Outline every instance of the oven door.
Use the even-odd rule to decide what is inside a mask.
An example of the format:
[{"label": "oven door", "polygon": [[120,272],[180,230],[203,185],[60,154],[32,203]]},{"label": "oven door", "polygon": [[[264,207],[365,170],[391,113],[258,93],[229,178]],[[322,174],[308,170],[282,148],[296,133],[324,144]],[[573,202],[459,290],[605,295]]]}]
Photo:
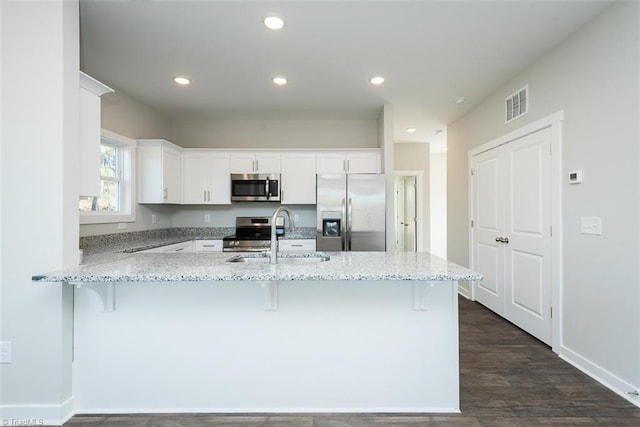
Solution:
[{"label": "oven door", "polygon": [[280,174],[231,174],[231,201],[280,201],[280,188],[279,184],[280,178]]}]

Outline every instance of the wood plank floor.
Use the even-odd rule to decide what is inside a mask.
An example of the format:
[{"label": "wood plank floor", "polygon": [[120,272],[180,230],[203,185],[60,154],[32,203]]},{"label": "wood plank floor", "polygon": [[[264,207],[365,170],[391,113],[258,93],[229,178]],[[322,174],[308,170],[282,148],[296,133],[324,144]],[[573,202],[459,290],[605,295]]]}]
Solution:
[{"label": "wood plank floor", "polygon": [[460,332],[461,414],[444,415],[440,414],[311,414],[297,415],[278,414],[232,415],[190,414],[75,416],[64,426],[75,427],[95,426],[168,427],[217,426],[240,427],[349,427],[380,426],[391,427],[458,426],[462,427],[537,426],[640,426],[640,409],[618,396],[562,360],[545,345],[478,304],[461,298],[460,303]]}]

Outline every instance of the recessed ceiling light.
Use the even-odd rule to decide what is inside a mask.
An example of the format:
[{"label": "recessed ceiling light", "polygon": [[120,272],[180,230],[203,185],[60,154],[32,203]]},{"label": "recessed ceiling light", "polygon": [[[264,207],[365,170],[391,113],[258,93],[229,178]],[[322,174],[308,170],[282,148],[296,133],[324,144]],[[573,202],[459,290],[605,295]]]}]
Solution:
[{"label": "recessed ceiling light", "polygon": [[380,85],[386,80],[382,77],[380,76],[376,76],[374,77],[373,77],[369,80],[371,84],[376,85]]},{"label": "recessed ceiling light", "polygon": [[278,30],[284,27],[284,21],[280,18],[276,16],[269,16],[265,18],[264,18],[263,22],[266,27],[273,30]]},{"label": "recessed ceiling light", "polygon": [[287,83],[287,79],[279,76],[280,77],[275,77],[272,79],[273,83],[280,86],[288,84]]},{"label": "recessed ceiling light", "polygon": [[189,78],[184,77],[176,76],[178,77],[174,77],[174,82],[180,85],[184,85],[182,86],[189,85],[191,82]]},{"label": "recessed ceiling light", "polygon": [[418,129],[414,128],[408,128],[407,127],[406,132],[411,133],[417,132],[415,131]]},{"label": "recessed ceiling light", "polygon": [[466,101],[465,97],[461,96],[455,99],[455,103],[457,104],[461,104],[465,102]]}]

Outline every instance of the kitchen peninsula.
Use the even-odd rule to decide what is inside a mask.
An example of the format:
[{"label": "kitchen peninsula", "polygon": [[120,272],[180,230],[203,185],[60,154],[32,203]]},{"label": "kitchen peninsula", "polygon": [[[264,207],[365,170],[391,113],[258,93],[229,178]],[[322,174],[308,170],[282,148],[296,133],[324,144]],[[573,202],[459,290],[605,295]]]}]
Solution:
[{"label": "kitchen peninsula", "polygon": [[77,413],[196,412],[458,412],[459,403],[457,281],[482,279],[478,274],[427,253],[328,252],[329,260],[301,260],[314,254],[281,254],[279,265],[270,265],[255,259],[244,262],[229,262],[229,253],[202,253],[180,254],[119,253],[89,258],[86,264],[63,271],[34,276],[34,282],[58,282],[76,286],[74,316],[74,397]]}]

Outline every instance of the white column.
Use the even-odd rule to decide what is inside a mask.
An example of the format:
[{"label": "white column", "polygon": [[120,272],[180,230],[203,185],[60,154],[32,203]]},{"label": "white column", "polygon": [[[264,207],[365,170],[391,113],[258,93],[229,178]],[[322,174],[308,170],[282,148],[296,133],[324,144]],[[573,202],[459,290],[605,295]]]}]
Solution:
[{"label": "white column", "polygon": [[12,342],[12,363],[0,365],[0,419],[35,419],[50,423],[59,423],[71,413],[72,301],[71,287],[58,284],[35,284],[29,279],[34,274],[63,268],[78,263],[78,165],[79,29],[77,1],[48,1],[44,2],[0,2],[1,61],[0,148],[0,204],[1,208],[0,225],[1,248],[0,253],[1,309],[0,340]]}]

